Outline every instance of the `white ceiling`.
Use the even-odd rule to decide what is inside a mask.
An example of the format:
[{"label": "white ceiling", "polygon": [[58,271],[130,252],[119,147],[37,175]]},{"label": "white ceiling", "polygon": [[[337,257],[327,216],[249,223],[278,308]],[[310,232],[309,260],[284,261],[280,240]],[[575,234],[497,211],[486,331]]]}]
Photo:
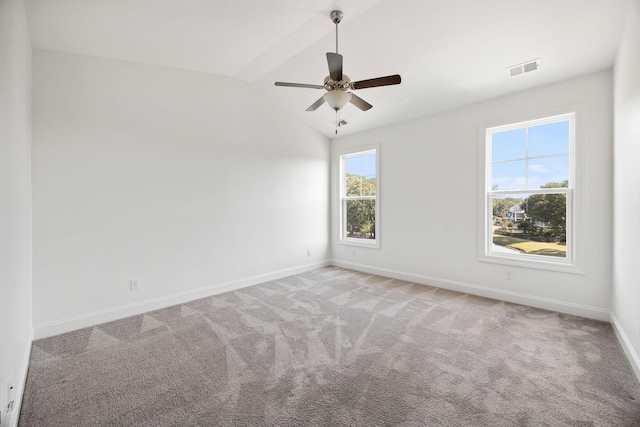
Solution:
[{"label": "white ceiling", "polygon": [[[26,0],[32,44],[35,48],[180,68],[236,77],[250,84],[328,137],[334,137],[335,113],[325,104],[313,113],[306,110],[325,90],[274,87],[274,81],[321,84],[328,73],[325,53],[335,51],[335,28],[329,17],[330,10],[339,9],[345,13],[339,28],[339,51],[344,57],[344,72],[355,81],[398,73],[402,76],[402,85],[358,90],[357,94],[375,107],[364,113],[349,103],[340,113],[349,123],[339,131],[341,136],[418,117],[518,91],[610,68],[613,62],[628,0],[313,0]],[[540,70],[513,78],[507,76],[506,67],[537,58],[541,60]]]}]

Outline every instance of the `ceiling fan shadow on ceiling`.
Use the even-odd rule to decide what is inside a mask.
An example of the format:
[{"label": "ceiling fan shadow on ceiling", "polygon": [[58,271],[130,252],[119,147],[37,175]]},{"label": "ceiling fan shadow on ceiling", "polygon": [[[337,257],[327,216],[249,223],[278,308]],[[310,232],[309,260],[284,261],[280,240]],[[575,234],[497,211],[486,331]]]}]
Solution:
[{"label": "ceiling fan shadow on ceiling", "polygon": [[[372,105],[348,90],[355,90],[383,86],[401,84],[401,76],[397,74],[393,75],[352,82],[350,78],[345,74],[343,74],[343,57],[338,52],[338,25],[344,16],[341,10],[335,10],[331,12],[330,16],[336,27],[336,53],[330,52],[326,53],[329,71],[329,75],[324,80],[322,85],[281,82],[275,82],[275,86],[321,89],[325,89],[327,92],[310,106],[305,111],[314,111],[319,107],[326,102],[332,109],[336,111],[336,118],[339,111],[349,102],[363,111],[371,109]],[[336,135],[338,131],[336,126]]]}]

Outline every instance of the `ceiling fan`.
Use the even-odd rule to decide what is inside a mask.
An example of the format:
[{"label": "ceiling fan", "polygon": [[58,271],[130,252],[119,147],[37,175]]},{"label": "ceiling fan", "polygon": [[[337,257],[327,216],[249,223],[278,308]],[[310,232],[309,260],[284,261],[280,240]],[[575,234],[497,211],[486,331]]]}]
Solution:
[{"label": "ceiling fan", "polygon": [[330,52],[326,53],[329,71],[329,76],[325,77],[323,85],[305,84],[282,82],[275,82],[276,86],[307,88],[318,89],[325,89],[327,92],[310,106],[305,111],[314,111],[324,103],[327,102],[331,108],[337,112],[349,102],[364,111],[369,110],[373,106],[348,90],[355,90],[374,87],[393,85],[401,83],[401,78],[399,74],[352,82],[347,75],[343,74],[343,57],[338,52],[338,25],[341,21],[343,17],[343,12],[339,10],[333,10],[330,15],[332,21],[336,26],[336,53]]}]

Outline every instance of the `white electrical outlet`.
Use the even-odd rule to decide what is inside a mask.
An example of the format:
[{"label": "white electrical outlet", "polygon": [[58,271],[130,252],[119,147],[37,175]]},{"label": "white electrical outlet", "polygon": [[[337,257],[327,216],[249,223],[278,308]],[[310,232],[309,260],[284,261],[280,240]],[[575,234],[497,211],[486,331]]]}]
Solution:
[{"label": "white electrical outlet", "polygon": [[130,290],[136,290],[140,289],[140,279],[131,279],[130,282]]},{"label": "white electrical outlet", "polygon": [[504,277],[507,280],[513,280],[513,272],[508,270],[505,270]]},{"label": "white electrical outlet", "polygon": [[311,252],[308,248],[307,252],[307,256],[310,257],[311,256]]},{"label": "white electrical outlet", "polygon": [[354,249],[352,249],[352,251],[351,255],[354,256],[356,255],[356,250]]}]

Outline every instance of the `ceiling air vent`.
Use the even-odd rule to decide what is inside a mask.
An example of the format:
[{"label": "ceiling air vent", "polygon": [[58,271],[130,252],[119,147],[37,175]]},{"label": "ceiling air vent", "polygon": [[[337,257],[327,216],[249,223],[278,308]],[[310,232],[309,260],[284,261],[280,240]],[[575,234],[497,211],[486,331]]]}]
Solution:
[{"label": "ceiling air vent", "polygon": [[515,76],[530,72],[530,71],[534,71],[538,69],[540,64],[540,59],[537,59],[520,64],[512,66],[507,68],[507,72],[510,77],[515,77]]}]

